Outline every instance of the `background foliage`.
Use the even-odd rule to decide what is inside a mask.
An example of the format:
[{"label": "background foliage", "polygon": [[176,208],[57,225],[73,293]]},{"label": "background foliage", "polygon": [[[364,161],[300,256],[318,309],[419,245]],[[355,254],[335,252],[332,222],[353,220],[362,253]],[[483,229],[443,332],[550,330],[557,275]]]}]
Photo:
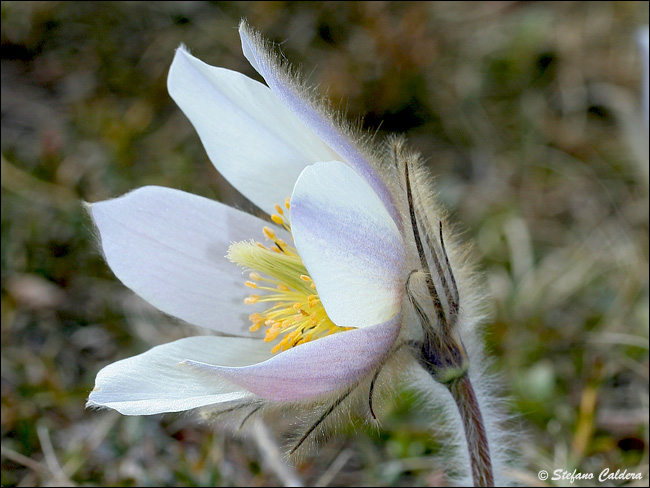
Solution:
[{"label": "background foliage", "polygon": [[[264,462],[266,448],[254,434],[239,438],[181,415],[130,418],[84,409],[85,399],[101,366],[193,332],[151,309],[114,278],[100,256],[80,200],[99,201],[150,183],[177,188],[242,206],[241,198],[212,168],[192,127],[166,93],[166,75],[176,47],[183,42],[203,61],[256,76],[242,55],[236,27],[242,16],[280,46],[287,58],[302,66],[310,81],[377,136],[400,131],[428,159],[442,199],[474,248],[494,305],[487,340],[511,403],[506,406],[520,432],[513,438],[521,459],[510,475],[519,482],[543,484],[537,478],[538,469],[590,472],[625,470],[648,474],[648,133],[641,114],[641,63],[635,40],[636,29],[649,21],[647,2],[2,2],[2,297],[2,485],[226,485],[271,486],[281,482],[276,468]],[[446,482],[441,466],[431,457],[439,447],[426,431],[427,419],[410,392],[403,391],[378,430],[345,431],[296,468],[304,484],[428,486]]]}]

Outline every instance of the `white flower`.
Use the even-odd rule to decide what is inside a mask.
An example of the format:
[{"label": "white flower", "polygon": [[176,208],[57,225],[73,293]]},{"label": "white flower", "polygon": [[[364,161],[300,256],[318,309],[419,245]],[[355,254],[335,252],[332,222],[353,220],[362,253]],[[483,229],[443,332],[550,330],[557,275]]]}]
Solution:
[{"label": "white flower", "polygon": [[406,152],[399,140],[393,140],[375,152],[322,108],[265,47],[261,37],[242,23],[240,32],[244,54],[268,86],[229,70],[209,66],[178,48],[168,76],[168,90],[195,127],[213,164],[239,191],[269,215],[273,224],[217,202],[169,188],[145,187],[116,199],[89,205],[107,263],[122,282],[160,310],[185,321],[229,335],[193,337],[158,346],[142,354],[113,363],[100,371],[87,405],[112,408],[126,415],[156,414],[212,406],[217,413],[244,412],[244,421],[266,404],[310,406],[318,418],[294,446],[293,453],[330,414],[354,392],[367,395],[369,413],[374,417],[372,402],[375,383],[382,370],[403,364],[428,374],[425,390],[434,386],[431,379],[445,386],[459,413],[450,424],[468,441],[466,455],[456,456],[457,465],[465,465],[476,485],[493,485],[494,476],[481,399],[475,394],[470,377],[468,353],[460,337],[462,331],[471,340],[476,319],[475,296],[455,275],[468,280],[460,261],[448,255],[443,238],[443,225],[419,167],[418,157]]},{"label": "white flower", "polygon": [[[180,411],[231,401],[303,402],[352,389],[363,379],[370,379],[394,349],[403,324],[403,309],[409,268],[403,226],[394,191],[380,177],[371,153],[359,146],[312,101],[263,48],[262,40],[242,23],[240,30],[244,54],[265,80],[268,87],[237,72],[206,65],[179,47],[168,77],[168,91],[194,125],[214,166],[244,195],[274,218],[275,225],[206,198],[163,187],[144,187],[116,199],[92,204],[89,210],[100,236],[105,259],[115,274],[127,286],[162,311],[187,322],[229,335],[184,338],[112,364],[100,371],[88,401],[89,406],[109,407],[129,416]],[[269,243],[277,252],[260,247],[250,240]],[[242,276],[242,266],[251,270],[251,281]],[[262,288],[259,294],[250,295],[251,288]],[[263,326],[267,332],[250,334]]]}]

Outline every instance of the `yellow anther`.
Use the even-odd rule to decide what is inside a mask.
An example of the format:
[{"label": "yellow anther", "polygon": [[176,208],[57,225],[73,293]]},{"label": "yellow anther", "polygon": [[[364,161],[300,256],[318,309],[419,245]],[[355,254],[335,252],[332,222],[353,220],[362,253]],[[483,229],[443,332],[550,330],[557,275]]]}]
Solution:
[{"label": "yellow anther", "polygon": [[291,334],[290,334],[286,336],[272,349],[272,353],[278,352],[278,351],[282,350],[286,350],[291,347]]},{"label": "yellow anther", "polygon": [[309,342],[311,341],[313,337],[313,333],[309,332],[311,333],[309,333],[301,338],[295,345],[298,345]]},{"label": "yellow anther", "polygon": [[[231,261],[248,270],[249,280],[242,280],[247,287],[267,292],[261,295],[253,294],[244,299],[245,304],[254,304],[260,302],[268,302],[268,307],[262,312],[252,313],[249,317],[251,324],[248,329],[253,333],[265,328],[264,342],[274,341],[272,352],[276,353],[346,329],[335,325],[329,318],[322,305],[314,283],[294,246],[285,242],[276,235],[277,228],[264,227],[263,231],[266,239],[272,241],[271,245],[260,242],[238,242],[231,245],[228,251],[228,257]],[[288,210],[291,204],[288,198],[285,202],[286,211],[279,205],[274,206],[276,213],[270,216],[274,223],[280,225],[291,233]]]},{"label": "yellow anther", "polygon": [[268,342],[272,341],[276,339],[280,332],[280,328],[271,328],[267,330],[266,335],[264,339],[264,342]]}]

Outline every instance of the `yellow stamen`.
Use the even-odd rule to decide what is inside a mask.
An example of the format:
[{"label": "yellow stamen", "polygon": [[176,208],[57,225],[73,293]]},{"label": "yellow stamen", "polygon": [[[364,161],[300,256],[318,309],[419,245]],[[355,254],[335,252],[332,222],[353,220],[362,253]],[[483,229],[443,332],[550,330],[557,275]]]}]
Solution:
[{"label": "yellow stamen", "polygon": [[275,204],[274,207],[277,213],[283,216],[284,212],[281,206],[277,204]]},{"label": "yellow stamen", "polygon": [[[265,331],[264,342],[279,341],[271,348],[274,354],[328,335],[341,332],[348,329],[334,324],[328,316],[320,300],[316,287],[295,247],[278,238],[275,231],[269,227],[263,227],[264,236],[273,242],[273,246],[268,247],[258,242],[240,242],[232,244],[228,252],[228,258],[233,262],[249,270],[250,281],[244,281],[247,287],[264,290],[264,294],[247,296],[244,301],[247,305],[266,301],[269,307],[262,312],[250,314],[249,318],[252,323],[249,329],[253,334],[264,327]],[[280,206],[276,204],[275,208],[278,213],[271,216],[273,222],[284,227],[287,231],[291,232],[289,220]],[[291,202],[287,199],[284,204],[288,211]]]},{"label": "yellow stamen", "polygon": [[273,328],[268,329],[266,333],[266,335],[264,339],[265,342],[270,342],[276,339],[280,332],[280,328],[271,327]]}]

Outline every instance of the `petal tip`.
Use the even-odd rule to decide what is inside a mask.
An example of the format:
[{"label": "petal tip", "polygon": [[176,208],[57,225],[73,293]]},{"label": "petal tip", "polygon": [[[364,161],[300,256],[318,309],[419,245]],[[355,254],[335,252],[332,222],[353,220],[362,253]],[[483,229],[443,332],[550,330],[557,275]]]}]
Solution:
[{"label": "petal tip", "polygon": [[[105,405],[94,401],[89,398],[88,399],[85,405],[85,408],[99,410],[99,409],[103,409],[110,408]],[[92,391],[91,394],[92,396]]]},{"label": "petal tip", "polygon": [[92,208],[94,205],[94,203],[88,202],[84,200],[82,200],[81,203],[82,207],[86,213],[87,213],[92,216]]},{"label": "petal tip", "polygon": [[242,18],[240,21],[238,28],[240,35],[247,35],[248,31],[250,28],[246,19]]},{"label": "petal tip", "polygon": [[244,37],[248,42],[256,38],[261,36],[249,23],[246,18],[241,18],[238,28],[238,31],[241,39],[244,40]]},{"label": "petal tip", "polygon": [[176,48],[175,53],[175,58],[178,56],[182,55],[190,59],[195,59],[195,57],[191,54],[190,50],[187,46],[186,44],[182,43]]}]

